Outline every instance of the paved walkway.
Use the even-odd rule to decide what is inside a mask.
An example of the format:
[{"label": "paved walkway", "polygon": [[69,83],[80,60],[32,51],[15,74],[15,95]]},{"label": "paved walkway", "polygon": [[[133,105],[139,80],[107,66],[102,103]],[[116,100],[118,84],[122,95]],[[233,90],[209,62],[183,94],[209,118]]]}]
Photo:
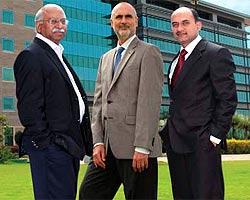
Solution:
[{"label": "paved walkway", "polygon": [[[250,154],[225,154],[227,155],[222,155],[222,161],[235,161],[246,160],[250,160]],[[167,162],[167,158],[165,154],[164,156],[160,157],[158,157],[158,161],[163,162]],[[84,160],[86,161],[81,161],[81,164],[87,163],[89,160],[89,158],[85,158]]]},{"label": "paved walkway", "polygon": [[[225,154],[227,155],[222,155],[222,161],[233,161],[246,160],[250,160],[250,154]],[[160,157],[159,156],[158,161],[164,162],[167,162],[167,160],[166,156],[162,156],[164,157]]]}]

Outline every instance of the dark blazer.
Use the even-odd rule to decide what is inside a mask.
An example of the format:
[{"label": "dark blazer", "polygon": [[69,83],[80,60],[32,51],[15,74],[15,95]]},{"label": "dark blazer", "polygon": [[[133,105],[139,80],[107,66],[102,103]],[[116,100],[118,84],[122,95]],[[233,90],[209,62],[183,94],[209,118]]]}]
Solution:
[{"label": "dark blazer", "polygon": [[63,57],[64,61],[71,72],[78,87],[85,104],[85,113],[81,125],[79,121],[79,108],[78,99],[73,87],[63,66],[53,49],[48,44],[37,38],[35,38],[32,44],[18,55],[14,65],[14,71],[16,82],[16,93],[18,101],[17,107],[20,120],[22,124],[25,128],[23,141],[25,141],[24,147],[29,148],[43,149],[53,142],[57,144],[74,156],[81,159],[83,158],[85,154],[92,155],[92,135],[91,131],[87,97],[77,76],[70,65],[67,60]]},{"label": "dark blazer", "polygon": [[170,103],[168,120],[164,127],[160,131],[166,149],[171,147],[176,153],[186,153],[194,151],[198,142],[206,148],[212,145],[209,140],[210,134],[223,140],[221,144],[225,144],[224,143],[231,124],[231,120],[236,108],[237,102],[236,88],[233,74],[235,70],[235,66],[231,54],[227,49],[203,39],[197,44],[197,45],[191,54],[185,62],[182,70],[179,76],[174,89],[172,90],[169,86]]}]

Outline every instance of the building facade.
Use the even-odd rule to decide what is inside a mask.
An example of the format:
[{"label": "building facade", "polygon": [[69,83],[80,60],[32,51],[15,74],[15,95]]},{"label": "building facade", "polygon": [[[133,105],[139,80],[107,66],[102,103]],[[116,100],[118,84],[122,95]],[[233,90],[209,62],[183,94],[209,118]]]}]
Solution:
[{"label": "building facade", "polygon": [[[13,135],[18,131],[23,129],[18,118],[15,94],[15,83],[13,71],[13,64],[15,59],[19,52],[27,46],[32,40],[35,34],[34,16],[38,9],[43,5],[50,3],[54,3],[60,5],[64,9],[69,21],[68,30],[67,34],[62,43],[65,48],[64,54],[71,64],[78,75],[89,97],[90,105],[92,104],[98,65],[101,55],[116,45],[116,37],[110,26],[109,21],[111,10],[120,0],[13,0],[0,0],[0,7],[1,11],[0,18],[0,39],[1,43],[0,56],[0,114],[6,115],[8,119],[9,127],[4,139],[5,145],[14,145]],[[136,8],[139,19],[139,26],[136,34],[144,41],[154,44],[160,48],[164,62],[164,69],[165,77],[168,70],[170,62],[178,51],[180,47],[177,41],[172,37],[170,18],[172,11],[181,6],[186,6],[196,8],[204,25],[200,33],[202,37],[226,47],[231,51],[235,63],[237,67],[235,75],[237,86],[238,103],[237,110],[237,114],[250,115],[250,51],[247,45],[248,41],[248,34],[245,30],[245,27],[250,26],[250,16],[220,7],[203,1],[181,0],[127,0]],[[168,112],[169,100],[167,82],[166,76],[165,78],[162,97],[161,117],[165,118]]]}]

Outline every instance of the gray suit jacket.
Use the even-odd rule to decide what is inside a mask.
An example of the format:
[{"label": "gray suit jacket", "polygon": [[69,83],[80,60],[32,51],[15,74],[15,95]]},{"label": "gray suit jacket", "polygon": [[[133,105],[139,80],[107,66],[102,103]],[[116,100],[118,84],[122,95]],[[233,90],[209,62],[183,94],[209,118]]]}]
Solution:
[{"label": "gray suit jacket", "polygon": [[161,153],[161,141],[158,132],[158,125],[161,101],[163,78],[163,63],[161,55],[158,49],[154,46],[141,41],[136,37],[130,44],[123,57],[113,78],[112,77],[113,64],[116,49],[111,50],[102,56],[99,64],[93,108],[92,128],[93,134],[93,140],[94,144],[99,143],[104,143],[107,150],[108,142],[114,155],[117,159],[132,159],[134,153],[135,147],[142,147],[150,150],[150,157],[158,157]]}]

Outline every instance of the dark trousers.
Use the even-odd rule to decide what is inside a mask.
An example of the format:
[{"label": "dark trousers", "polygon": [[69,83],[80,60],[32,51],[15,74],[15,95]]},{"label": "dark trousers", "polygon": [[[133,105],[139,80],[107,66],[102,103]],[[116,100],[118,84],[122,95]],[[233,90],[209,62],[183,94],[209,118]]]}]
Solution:
[{"label": "dark trousers", "polygon": [[173,195],[175,200],[191,199],[200,200],[208,200],[206,199],[220,200],[224,199],[224,183],[221,162],[221,158],[220,147],[213,147],[212,143],[205,146],[199,145],[196,151],[192,153],[180,154],[174,152],[170,149],[167,153],[170,172],[171,178]]},{"label": "dark trousers", "polygon": [[30,165],[31,169],[34,193],[36,200],[50,200],[54,199],[67,200],[74,200],[76,196],[77,188],[77,180],[79,168],[79,159],[74,158],[69,154],[55,144],[51,144],[49,147],[43,150],[30,150],[28,153],[30,161]]},{"label": "dark trousers", "polygon": [[157,199],[158,172],[157,158],[149,158],[149,165],[148,169],[140,173],[138,172],[134,172],[132,168],[132,159],[116,159],[113,155],[109,149],[106,161],[106,170],[99,167],[96,168],[92,160],[91,161],[88,166],[88,168],[80,188],[79,199],[83,200],[92,199],[98,200],[103,199],[112,199],[115,195],[121,184],[123,184],[124,188],[124,192],[126,199]]}]

